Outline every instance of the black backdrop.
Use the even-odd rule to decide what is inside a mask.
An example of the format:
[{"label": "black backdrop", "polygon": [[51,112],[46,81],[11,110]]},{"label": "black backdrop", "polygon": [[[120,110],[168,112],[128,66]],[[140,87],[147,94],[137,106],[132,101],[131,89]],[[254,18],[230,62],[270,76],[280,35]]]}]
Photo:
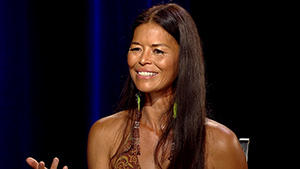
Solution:
[{"label": "black backdrop", "polygon": [[[133,1],[112,0],[108,1],[92,0],[87,1],[81,0],[73,1],[3,0],[0,5],[0,28],[1,34],[0,45],[0,83],[0,120],[1,124],[0,157],[2,168],[29,168],[25,162],[26,157],[31,156],[44,161],[49,165],[55,155],[61,159],[61,165],[67,165],[71,168],[86,168],[86,145],[89,127],[99,118],[112,114],[114,108],[118,101],[120,92],[127,72],[126,57],[129,42],[128,35],[131,23],[136,16],[144,9],[159,2],[149,0]],[[230,128],[240,137],[250,137],[249,167],[254,168],[261,163],[266,152],[261,149],[264,136],[259,134],[264,132],[268,129],[259,127],[261,123],[258,117],[266,111],[264,104],[265,95],[261,69],[264,55],[261,41],[265,31],[260,27],[264,19],[260,14],[261,9],[259,4],[253,4],[246,2],[235,3],[210,1],[183,0],[174,2],[179,3],[191,13],[198,27],[203,44],[207,70],[208,98],[214,119],[224,124]]]}]

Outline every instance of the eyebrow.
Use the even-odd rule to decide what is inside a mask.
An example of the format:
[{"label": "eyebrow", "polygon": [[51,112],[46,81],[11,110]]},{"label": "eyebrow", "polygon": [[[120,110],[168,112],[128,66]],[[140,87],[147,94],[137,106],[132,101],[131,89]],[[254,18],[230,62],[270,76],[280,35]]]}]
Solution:
[{"label": "eyebrow", "polygon": [[[168,45],[161,43],[157,43],[159,44],[153,44],[150,46],[154,47],[163,46],[170,48]],[[143,46],[138,42],[131,42],[131,44],[136,45],[138,45]]]}]

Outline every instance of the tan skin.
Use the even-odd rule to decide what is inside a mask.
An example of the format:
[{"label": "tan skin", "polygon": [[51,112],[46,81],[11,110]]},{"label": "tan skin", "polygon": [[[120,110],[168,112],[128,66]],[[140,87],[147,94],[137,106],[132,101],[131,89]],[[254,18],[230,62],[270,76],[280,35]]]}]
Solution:
[{"label": "tan skin", "polygon": [[[145,93],[146,98],[142,111],[142,117],[140,123],[140,140],[141,154],[138,159],[142,169],[155,169],[154,152],[164,124],[159,118],[166,109],[167,105],[172,97],[172,85],[177,73],[179,46],[175,39],[162,28],[158,25],[153,23],[147,23],[141,25],[136,28],[134,34],[127,58],[130,74],[136,86],[140,91]],[[110,159],[117,150],[122,138],[122,134],[119,134],[120,128],[124,128],[128,117],[128,111],[126,110],[98,120],[92,127],[89,134],[87,153],[88,157],[88,165],[89,169],[110,169]],[[207,133],[207,169],[247,169],[247,165],[243,151],[234,133],[225,126],[210,119],[206,119]],[[29,159],[34,169],[45,169],[42,167],[38,167],[38,161],[31,162],[35,159]],[[162,168],[167,168],[169,162],[162,163]],[[56,169],[55,167],[50,169]]]}]

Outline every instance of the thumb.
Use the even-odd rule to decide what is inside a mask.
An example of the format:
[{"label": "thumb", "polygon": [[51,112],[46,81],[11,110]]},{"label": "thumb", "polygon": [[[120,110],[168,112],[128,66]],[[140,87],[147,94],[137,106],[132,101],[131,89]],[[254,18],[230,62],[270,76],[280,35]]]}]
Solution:
[{"label": "thumb", "polygon": [[39,164],[34,158],[30,157],[29,156],[26,160],[26,161],[28,164],[28,166],[29,164],[32,168],[37,169]]}]

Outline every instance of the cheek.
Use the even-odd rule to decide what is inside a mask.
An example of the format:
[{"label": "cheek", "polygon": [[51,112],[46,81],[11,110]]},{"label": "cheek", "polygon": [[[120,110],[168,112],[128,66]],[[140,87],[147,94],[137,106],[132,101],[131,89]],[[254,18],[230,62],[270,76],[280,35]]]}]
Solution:
[{"label": "cheek", "polygon": [[169,58],[167,59],[161,60],[159,64],[162,70],[167,70],[167,72],[172,74],[176,74],[177,72],[178,63],[177,58]]},{"label": "cheek", "polygon": [[134,68],[137,62],[138,62],[137,57],[132,54],[129,53],[127,56],[127,63],[129,68],[129,72],[132,79],[134,79],[135,72]]},{"label": "cheek", "polygon": [[137,61],[137,57],[136,57],[132,54],[128,53],[127,56],[127,61],[129,68],[133,68]]}]

